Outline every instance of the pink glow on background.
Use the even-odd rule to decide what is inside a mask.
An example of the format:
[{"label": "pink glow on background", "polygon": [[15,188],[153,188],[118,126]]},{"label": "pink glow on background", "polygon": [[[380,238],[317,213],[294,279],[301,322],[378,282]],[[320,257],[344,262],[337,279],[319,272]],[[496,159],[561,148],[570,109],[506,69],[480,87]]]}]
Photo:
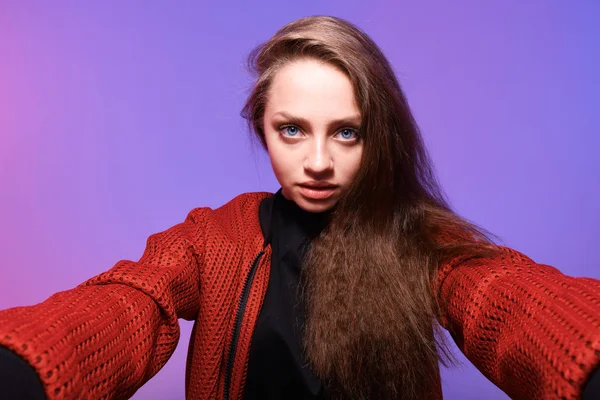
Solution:
[{"label": "pink glow on background", "polygon": [[[600,236],[600,136],[597,129],[600,106],[600,7],[598,2],[518,1],[454,2],[305,2],[281,6],[281,2],[262,2],[260,7],[228,1],[228,6],[150,2],[127,5],[121,2],[81,3],[15,2],[0,9],[0,309],[39,302],[111,267],[118,259],[138,259],[149,235],[180,222],[194,206],[219,206],[241,192],[278,189],[265,155],[252,153],[239,112],[251,81],[242,66],[246,54],[283,24],[305,15],[330,14],[349,19],[370,34],[390,58],[403,85],[451,202],[459,213],[502,237],[506,244],[570,275],[600,278],[597,240]],[[183,399],[185,358],[191,323],[181,320],[182,336],[178,349],[165,368],[134,395],[136,399]],[[466,361],[463,368],[443,372],[446,399],[503,399],[508,398]]]}]

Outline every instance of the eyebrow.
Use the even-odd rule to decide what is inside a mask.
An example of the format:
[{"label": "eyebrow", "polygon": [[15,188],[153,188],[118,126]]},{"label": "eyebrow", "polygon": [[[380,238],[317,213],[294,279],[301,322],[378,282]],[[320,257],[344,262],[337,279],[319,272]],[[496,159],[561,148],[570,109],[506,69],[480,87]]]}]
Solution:
[{"label": "eyebrow", "polygon": [[[307,126],[310,126],[310,122],[306,119],[301,117],[298,117],[284,111],[280,111],[273,114],[273,118],[277,118],[279,117],[290,121],[290,123]],[[360,126],[361,122],[361,119],[359,115],[333,120],[328,123],[328,127],[349,125],[352,126]]]}]

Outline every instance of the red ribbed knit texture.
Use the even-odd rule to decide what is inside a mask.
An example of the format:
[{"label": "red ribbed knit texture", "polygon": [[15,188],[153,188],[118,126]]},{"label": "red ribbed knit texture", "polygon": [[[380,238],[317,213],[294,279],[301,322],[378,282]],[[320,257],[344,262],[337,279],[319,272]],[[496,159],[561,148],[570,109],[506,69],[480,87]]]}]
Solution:
[{"label": "red ribbed knit texture", "polygon": [[[49,399],[111,399],[128,398],[167,362],[179,340],[178,318],[196,321],[190,341],[186,374],[186,397],[190,399],[223,398],[224,376],[235,316],[245,278],[264,241],[258,218],[258,205],[269,193],[252,193],[239,196],[219,209],[198,208],[191,211],[184,222],[150,237],[140,261],[120,261],[111,269],[70,290],[57,293],[40,304],[0,311],[0,343],[19,354],[33,366],[40,376]],[[567,277],[552,267],[539,264],[511,249],[503,248],[502,256],[492,259],[463,261],[455,260],[441,267],[439,295],[449,304],[441,323],[452,332],[459,347],[480,371],[514,399],[575,399],[580,397],[582,385],[600,360],[600,280]],[[253,330],[268,284],[271,250],[268,246],[257,268],[240,332],[231,382],[231,399],[241,399]]]},{"label": "red ribbed knit texture", "polygon": [[467,261],[456,266],[450,263],[442,267],[440,272],[443,279],[439,297],[450,302],[445,317],[440,321],[443,326],[450,329],[457,344],[470,361],[489,379],[513,399],[580,399],[582,388],[590,374],[600,361],[600,281],[588,278],[567,277],[554,267],[536,263],[526,256],[503,246],[501,255],[493,259]]}]

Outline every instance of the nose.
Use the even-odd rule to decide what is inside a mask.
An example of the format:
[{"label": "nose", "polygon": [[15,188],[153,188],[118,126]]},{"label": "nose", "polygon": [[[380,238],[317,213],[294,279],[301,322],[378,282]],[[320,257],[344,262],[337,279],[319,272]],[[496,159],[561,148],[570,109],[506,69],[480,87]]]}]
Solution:
[{"label": "nose", "polygon": [[320,173],[334,169],[333,168],[333,158],[332,158],[326,143],[326,141],[319,138],[314,140],[312,144],[310,145],[308,153],[305,159],[304,166],[305,169],[315,173]]}]

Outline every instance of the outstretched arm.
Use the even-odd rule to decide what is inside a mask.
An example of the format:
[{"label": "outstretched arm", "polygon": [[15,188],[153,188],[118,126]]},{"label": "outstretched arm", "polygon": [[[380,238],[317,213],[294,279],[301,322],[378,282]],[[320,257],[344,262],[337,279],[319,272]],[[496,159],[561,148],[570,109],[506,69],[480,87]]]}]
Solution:
[{"label": "outstretched arm", "polygon": [[584,387],[592,393],[594,382],[590,382],[593,373],[600,363],[600,281],[594,279],[569,277],[553,267],[536,263],[526,256],[503,246],[499,255],[493,258],[450,262],[440,268],[439,293],[441,302],[448,302],[440,322],[451,334],[458,346],[472,363],[490,380],[514,399],[581,399]]},{"label": "outstretched arm", "polygon": [[190,211],[185,221],[149,238],[144,253],[138,262],[120,260],[114,267],[70,290],[56,293],[40,304],[0,311],[0,344],[18,355],[35,369],[49,399],[102,398],[128,398],[144,383],[158,372],[174,352],[180,335],[178,318],[195,319],[199,306],[199,269],[204,257],[204,229],[208,208]]}]

